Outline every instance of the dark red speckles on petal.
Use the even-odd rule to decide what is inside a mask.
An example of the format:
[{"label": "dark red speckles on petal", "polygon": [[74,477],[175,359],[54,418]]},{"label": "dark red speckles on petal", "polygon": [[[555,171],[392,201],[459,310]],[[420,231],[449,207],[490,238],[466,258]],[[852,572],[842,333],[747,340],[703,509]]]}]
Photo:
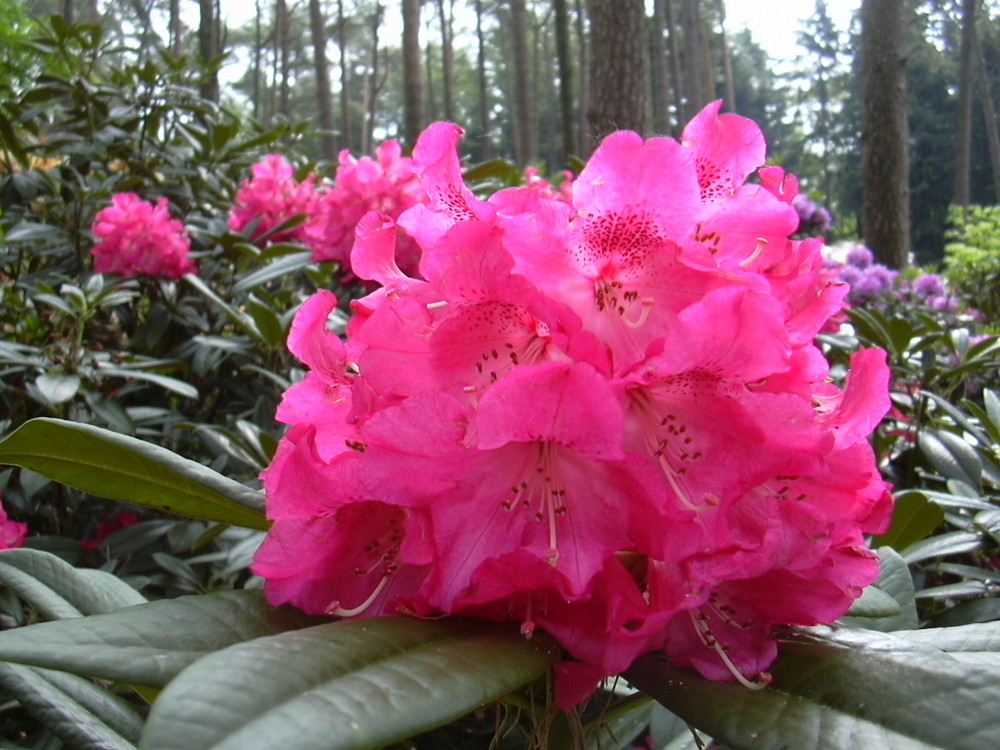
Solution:
[{"label": "dark red speckles on petal", "polygon": [[627,269],[642,265],[651,253],[662,247],[666,241],[657,222],[643,211],[628,211],[591,214],[583,218],[582,239],[571,248],[571,252],[581,266],[593,265],[593,270],[598,273]]},{"label": "dark red speckles on petal", "polygon": [[730,177],[716,164],[702,157],[697,157],[695,161],[702,202],[713,202],[728,196],[732,190]]}]

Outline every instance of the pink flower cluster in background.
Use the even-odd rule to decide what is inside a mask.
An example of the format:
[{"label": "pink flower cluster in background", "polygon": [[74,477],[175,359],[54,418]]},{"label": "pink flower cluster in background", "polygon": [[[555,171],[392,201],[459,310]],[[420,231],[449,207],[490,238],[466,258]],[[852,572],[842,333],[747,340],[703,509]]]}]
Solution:
[{"label": "pink flower cluster in background", "polygon": [[[375,210],[394,218],[423,199],[424,195],[410,158],[401,156],[400,143],[390,139],[376,148],[376,159],[366,156],[356,159],[347,150],[341,151],[335,179],[331,182],[317,182],[314,174],[297,182],[292,166],[279,155],[270,155],[252,168],[253,177],[240,185],[228,223],[232,230],[241,232],[252,226],[251,238],[258,238],[298,215],[305,215],[302,223],[268,237],[268,241],[297,241],[312,250],[314,261],[335,261],[346,271],[350,271],[350,256],[357,224],[366,213]],[[399,266],[415,273],[419,260],[419,250],[414,242],[402,237],[397,250]]]},{"label": "pink flower cluster in background", "polygon": [[0,549],[11,549],[21,547],[27,535],[28,529],[27,524],[9,520],[6,510],[3,506],[2,501],[3,494],[0,491]]},{"label": "pink flower cluster in background", "polygon": [[[830,282],[816,238],[796,241],[795,180],[771,167],[758,185],[746,182],[766,158],[764,138],[753,121],[719,111],[719,102],[707,106],[686,128],[680,141],[620,132],[606,138],[572,186],[572,202],[555,199],[528,185],[478,200],[463,183],[457,150],[462,130],[441,122],[423,132],[412,157],[428,199],[394,218],[373,212],[360,221],[351,261],[356,275],[382,286],[354,304],[345,342],[327,328],[335,297],[322,291],[301,306],[289,337],[289,348],[310,370],[285,393],[277,417],[290,427],[263,478],[272,527],[253,564],[270,601],[337,616],[454,614],[521,623],[522,633],[544,628],[574,657],[558,668],[557,696],[565,706],[586,697],[602,677],[622,671],[640,654],[657,650],[713,679],[764,680],[776,653],[775,627],[833,621],[877,577],[878,563],[863,537],[886,529],[892,502],[866,438],[889,407],[884,351],[855,353],[845,386],[837,387],[813,337],[842,306],[848,286]],[[421,250],[419,279],[398,267],[395,249],[404,232]]]},{"label": "pink flower cluster in background", "polygon": [[167,198],[160,197],[155,204],[145,201],[135,193],[125,192],[112,195],[112,205],[98,212],[91,229],[98,241],[91,251],[97,273],[117,273],[129,278],[141,275],[174,280],[186,274],[196,272],[195,262],[189,257],[190,239],[181,221],[171,218]]}]

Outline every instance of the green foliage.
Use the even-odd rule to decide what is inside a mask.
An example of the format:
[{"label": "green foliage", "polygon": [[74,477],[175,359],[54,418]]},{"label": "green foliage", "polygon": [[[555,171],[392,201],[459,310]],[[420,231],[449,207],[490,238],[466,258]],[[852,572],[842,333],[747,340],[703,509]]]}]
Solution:
[{"label": "green foliage", "polygon": [[945,264],[948,280],[964,295],[969,299],[972,306],[981,311],[986,322],[995,326],[1000,317],[1000,206],[972,206],[964,207],[952,206],[949,213],[948,243],[945,247]]}]

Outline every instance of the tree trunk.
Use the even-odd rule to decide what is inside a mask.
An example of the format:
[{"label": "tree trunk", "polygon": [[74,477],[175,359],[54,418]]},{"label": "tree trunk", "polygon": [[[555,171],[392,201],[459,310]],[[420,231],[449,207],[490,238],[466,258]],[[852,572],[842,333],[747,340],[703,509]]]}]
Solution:
[{"label": "tree trunk", "polygon": [[679,136],[683,123],[685,110],[684,105],[684,94],[683,79],[681,71],[681,59],[680,30],[675,11],[674,0],[665,0],[666,23],[669,36],[669,56],[672,97],[675,107],[677,120],[674,124],[673,132],[675,136]]},{"label": "tree trunk", "polygon": [[715,97],[714,87],[710,87],[711,75],[709,68],[710,57],[704,23],[700,11],[699,0],[681,0],[680,24],[683,38],[683,79],[684,97],[683,118],[685,122],[693,118],[701,108]]},{"label": "tree trunk", "polygon": [[523,166],[537,160],[537,139],[532,124],[532,114],[534,99],[531,83],[531,60],[529,56],[528,37],[528,25],[526,0],[510,0],[511,22],[511,31],[515,72],[513,104],[515,160],[518,164]]},{"label": "tree trunk", "polygon": [[585,13],[582,0],[575,0],[575,30],[579,53],[578,68],[580,72],[580,92],[578,100],[578,110],[579,126],[577,130],[577,152],[582,159],[590,155],[591,145],[590,139],[587,135],[589,127],[588,114],[590,107],[590,94],[589,67],[590,43],[585,27]]},{"label": "tree trunk", "polygon": [[958,84],[958,102],[956,144],[956,165],[953,204],[960,206],[968,206],[971,199],[971,158],[973,67],[973,50],[977,7],[980,0],[962,0],[959,77]]},{"label": "tree trunk", "polygon": [[314,56],[314,65],[316,84],[316,96],[319,115],[319,126],[322,132],[321,146],[323,157],[333,163],[337,158],[337,149],[329,68],[326,52],[326,22],[320,0],[309,0],[310,29]]},{"label": "tree trunk", "polygon": [[290,16],[287,5],[287,0],[276,0],[275,7],[275,41],[278,67],[277,74],[279,90],[278,110],[281,114],[286,116],[290,115],[290,39],[289,26]]},{"label": "tree trunk", "polygon": [[352,132],[352,124],[350,95],[351,91],[351,74],[347,52],[347,35],[346,18],[344,11],[343,0],[338,0],[337,32],[339,51],[339,64],[341,80],[340,95],[341,112],[342,144],[344,148],[351,148],[353,143]]},{"label": "tree trunk", "polygon": [[562,156],[561,163],[566,163],[567,158],[576,151],[575,116],[573,101],[572,62],[570,58],[569,13],[566,0],[553,0],[558,68]]},{"label": "tree trunk", "polygon": [[374,148],[373,139],[378,96],[384,83],[384,77],[380,70],[379,59],[379,30],[383,21],[384,6],[377,2],[372,13],[369,29],[371,42],[371,52],[366,87],[365,124],[361,151],[366,154],[372,152]]},{"label": "tree trunk", "polygon": [[74,0],[62,0],[61,7],[61,14],[68,25],[71,25],[75,23],[75,5]]},{"label": "tree trunk", "polygon": [[255,0],[255,46],[253,50],[253,118],[258,121],[261,119],[261,80],[263,63],[262,16],[260,0]]},{"label": "tree trunk", "polygon": [[590,20],[591,46],[591,80],[592,102],[588,115],[590,135],[595,145],[607,134],[620,129],[629,129],[645,134],[649,126],[649,90],[648,37],[643,0],[589,0],[588,5]]},{"label": "tree trunk", "polygon": [[653,14],[650,20],[650,64],[652,119],[654,131],[659,134],[667,134],[670,130],[669,101],[669,79],[667,51],[664,35],[666,24],[666,10],[664,0],[653,0]]},{"label": "tree trunk", "polygon": [[419,40],[420,18],[420,0],[402,0],[403,26],[404,111],[404,139],[412,148],[424,126],[421,53]]},{"label": "tree trunk", "polygon": [[181,57],[183,53],[183,26],[180,9],[180,0],[170,0],[169,9],[169,34],[170,38],[169,49],[169,53],[172,58],[177,59]]},{"label": "tree trunk", "polygon": [[862,25],[863,99],[862,130],[863,190],[864,196],[863,223],[865,242],[881,262],[895,268],[907,267],[910,250],[908,135],[906,80],[906,37],[909,0],[863,0],[861,9]]},{"label": "tree trunk", "polygon": [[453,102],[453,52],[452,48],[453,0],[448,0],[448,10],[445,6],[445,0],[437,0],[437,5],[439,17],[442,48],[442,75],[444,119],[450,121],[454,121],[455,117]]},{"label": "tree trunk", "polygon": [[[204,64],[208,64],[217,57],[220,51],[218,47],[218,20],[214,0],[199,0],[200,15],[198,36],[199,40],[199,54]],[[200,94],[202,98],[214,102],[218,102],[220,92],[217,72],[213,71],[205,73],[200,86]]]},{"label": "tree trunk", "polygon": [[482,131],[482,157],[485,160],[493,157],[493,146],[490,121],[490,103],[486,67],[486,47],[482,23],[483,17],[482,0],[475,0],[477,48],[477,71],[479,95],[479,109],[480,127]]},{"label": "tree trunk", "polygon": [[996,199],[996,203],[1000,205],[1000,124],[998,120],[989,79],[982,50],[979,43],[978,34],[973,34],[974,57],[976,72],[976,79],[980,94],[980,100],[984,118],[991,163]]}]

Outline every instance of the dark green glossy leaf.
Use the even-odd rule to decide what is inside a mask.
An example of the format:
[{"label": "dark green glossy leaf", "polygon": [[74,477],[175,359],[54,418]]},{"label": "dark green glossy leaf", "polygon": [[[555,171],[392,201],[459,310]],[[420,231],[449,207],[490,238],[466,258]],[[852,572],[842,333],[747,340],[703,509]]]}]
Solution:
[{"label": "dark green glossy leaf", "polygon": [[0,582],[11,588],[23,599],[37,609],[48,619],[76,618],[86,615],[107,613],[117,609],[145,602],[144,597],[118,578],[104,571],[75,568],[53,554],[33,549],[0,550]]},{"label": "dark green glossy leaf", "polygon": [[862,628],[886,632],[904,629],[915,629],[918,625],[918,617],[915,604],[914,584],[908,566],[900,554],[890,547],[881,547],[877,550],[880,558],[880,570],[879,577],[875,584],[878,590],[890,596],[898,604],[899,614],[882,617],[858,616],[841,618],[840,623],[849,627]]},{"label": "dark green glossy leaf", "polygon": [[74,675],[11,664],[0,663],[0,687],[19,701],[34,718],[71,747],[83,750],[134,750],[142,725],[141,718],[132,706],[122,698],[95,684]]},{"label": "dark green glossy leaf", "polygon": [[55,419],[35,419],[26,423],[0,442],[0,462],[27,468],[49,478],[92,494],[190,517],[266,530],[269,525],[263,515],[261,494],[206,467],[153,444],[94,426]]},{"label": "dark green glossy leaf", "polygon": [[903,559],[910,564],[932,558],[969,552],[982,548],[985,543],[983,535],[977,532],[963,531],[954,531],[931,537],[913,545],[902,552]]},{"label": "dark green glossy leaf", "polygon": [[939,473],[947,479],[955,479],[961,481],[980,492],[982,467],[979,457],[973,447],[957,435],[944,431],[925,430],[920,433],[918,441],[920,449]]},{"label": "dark green glossy leaf", "polygon": [[453,720],[541,676],[558,657],[559,649],[540,632],[528,641],[513,628],[449,620],[437,621],[392,617],[337,622],[248,642],[207,657],[184,672],[159,696],[145,728],[141,746],[147,750],[272,750],[341,750],[380,747]]},{"label": "dark green glossy leaf", "polygon": [[940,506],[929,500],[925,494],[917,491],[907,491],[896,495],[891,526],[887,532],[875,538],[875,546],[889,546],[899,550],[903,550],[931,534],[943,521],[944,513]]},{"label": "dark green glossy leaf", "polygon": [[817,643],[784,643],[772,671],[774,679],[770,686],[756,693],[733,683],[713,683],[688,670],[675,667],[656,655],[643,656],[625,675],[632,683],[664,704],[667,708],[720,741],[736,749],[777,750],[784,747],[805,750],[864,748],[979,750],[993,744],[1000,731],[1000,716],[995,708],[1000,698],[1000,674],[987,658],[982,666],[974,660],[977,653],[993,656],[1000,624],[992,623],[973,635],[937,633],[947,646],[966,640],[972,647],[961,646],[961,652],[974,658],[958,658],[921,640],[910,641],[898,634],[877,634],[864,631],[833,631],[832,637],[845,645]]},{"label": "dark green glossy leaf", "polygon": [[323,621],[287,607],[275,608],[267,605],[259,591],[225,591],[211,594],[155,601],[101,615],[37,624],[0,632],[0,659],[13,662],[153,687],[162,687],[188,665],[210,653],[250,639],[314,625]]}]

